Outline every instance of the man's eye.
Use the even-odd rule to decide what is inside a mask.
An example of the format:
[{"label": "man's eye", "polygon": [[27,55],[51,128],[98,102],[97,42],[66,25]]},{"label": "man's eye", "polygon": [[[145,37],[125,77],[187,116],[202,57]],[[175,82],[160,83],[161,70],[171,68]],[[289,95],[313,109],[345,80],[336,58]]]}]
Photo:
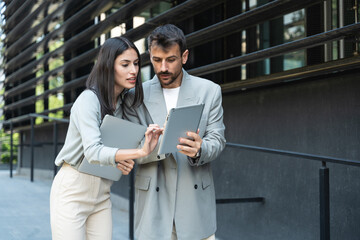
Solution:
[{"label": "man's eye", "polygon": [[176,60],[174,59],[168,59],[168,62],[174,62]]}]

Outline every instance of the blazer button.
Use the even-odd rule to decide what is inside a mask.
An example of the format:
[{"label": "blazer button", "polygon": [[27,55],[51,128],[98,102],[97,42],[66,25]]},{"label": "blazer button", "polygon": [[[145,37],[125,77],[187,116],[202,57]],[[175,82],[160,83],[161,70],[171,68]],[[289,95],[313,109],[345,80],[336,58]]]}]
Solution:
[{"label": "blazer button", "polygon": [[159,192],[159,187],[156,187],[156,191]]},{"label": "blazer button", "polygon": [[197,183],[196,185],[195,183],[194,188],[197,189],[198,187]]}]

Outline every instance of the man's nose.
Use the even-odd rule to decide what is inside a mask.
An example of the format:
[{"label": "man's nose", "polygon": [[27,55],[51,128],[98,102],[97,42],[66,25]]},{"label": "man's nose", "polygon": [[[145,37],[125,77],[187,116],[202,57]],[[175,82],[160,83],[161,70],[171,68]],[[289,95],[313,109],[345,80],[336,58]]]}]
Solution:
[{"label": "man's nose", "polygon": [[161,70],[160,68],[161,72],[166,72],[168,70],[167,66],[166,61],[162,61],[161,66]]}]

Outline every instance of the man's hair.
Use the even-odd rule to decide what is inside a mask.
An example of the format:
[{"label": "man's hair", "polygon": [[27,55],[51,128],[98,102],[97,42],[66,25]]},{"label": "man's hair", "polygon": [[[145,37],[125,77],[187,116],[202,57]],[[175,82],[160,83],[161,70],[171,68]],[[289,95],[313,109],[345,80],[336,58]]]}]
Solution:
[{"label": "man's hair", "polygon": [[183,54],[187,48],[186,43],[186,39],[182,30],[172,24],[167,24],[158,27],[149,35],[147,39],[148,41],[148,48],[150,51],[152,46],[158,46],[164,49],[166,49],[171,46],[175,44],[178,44],[181,52],[181,54]]}]

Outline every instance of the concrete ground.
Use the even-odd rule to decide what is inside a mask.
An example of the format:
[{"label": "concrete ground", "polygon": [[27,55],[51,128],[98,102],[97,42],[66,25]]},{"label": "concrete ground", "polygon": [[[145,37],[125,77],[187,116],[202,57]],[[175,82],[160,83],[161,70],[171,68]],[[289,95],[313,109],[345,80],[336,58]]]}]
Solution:
[{"label": "concrete ground", "polygon": [[[53,182],[49,179],[35,179],[33,183],[28,176],[24,176],[16,175],[15,171],[12,179],[9,176],[9,170],[0,170],[0,240],[50,240],[51,238],[49,207],[49,199],[51,184]],[[128,214],[127,210],[121,210],[113,206],[113,240],[122,240],[129,239],[129,234]]]}]

